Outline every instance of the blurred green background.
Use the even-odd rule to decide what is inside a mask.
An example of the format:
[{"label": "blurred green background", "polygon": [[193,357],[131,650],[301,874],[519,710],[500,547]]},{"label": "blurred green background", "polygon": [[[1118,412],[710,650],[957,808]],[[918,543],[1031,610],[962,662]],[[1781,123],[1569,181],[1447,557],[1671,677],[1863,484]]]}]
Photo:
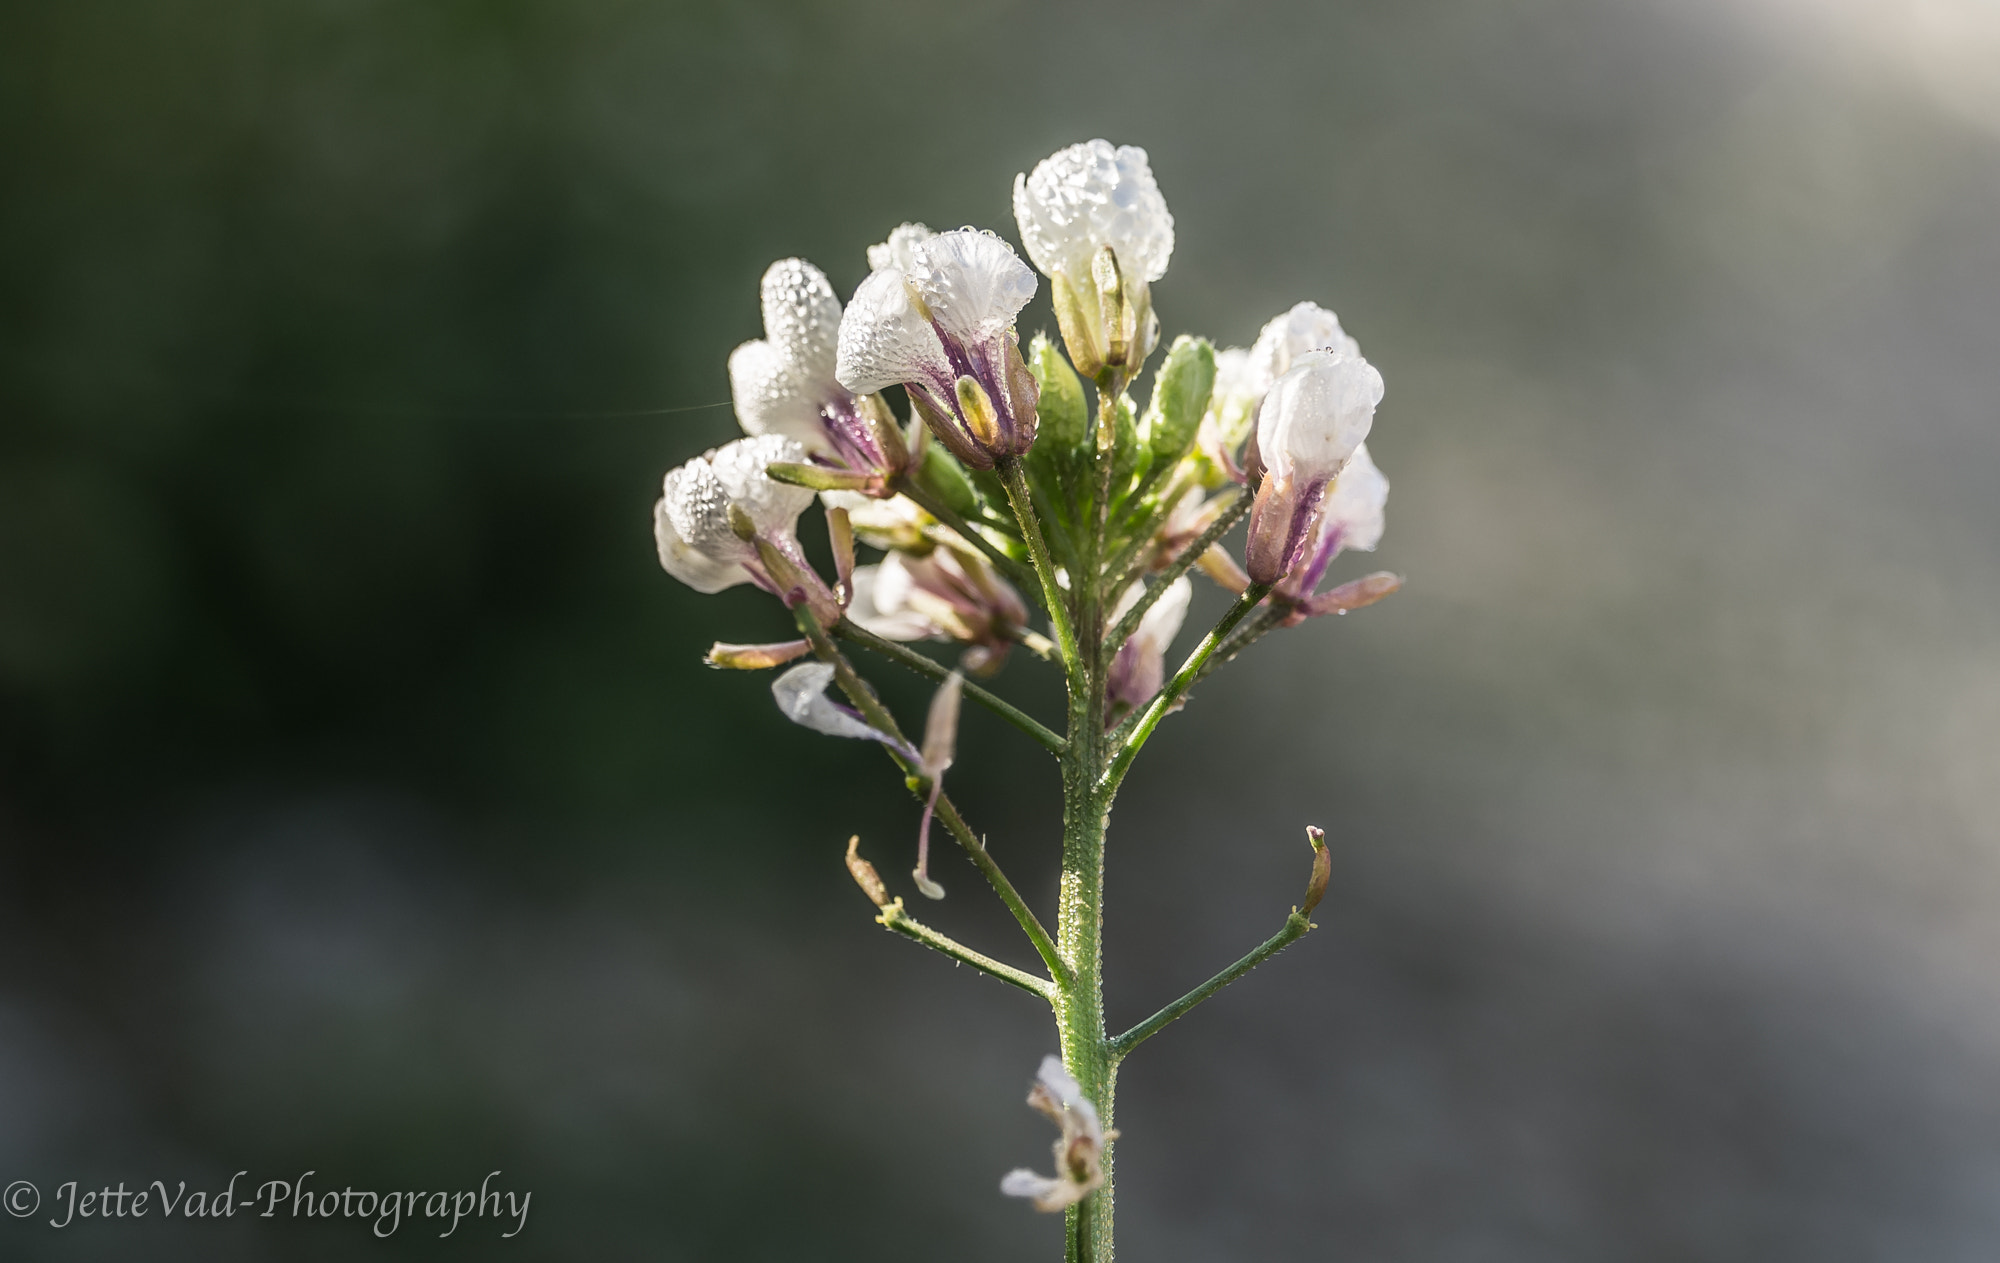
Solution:
[{"label": "blurred green background", "polygon": [[[1440,0],[1420,4],[632,3],[627,0],[43,0],[0,9],[0,1181],[291,1178],[370,1188],[472,1187],[492,1168],[535,1195],[526,1234],[276,1221],[0,1224],[0,1255],[31,1260],[1051,1258],[1060,1228],[995,1193],[1003,1170],[1046,1160],[1048,1130],[1020,1099],[1052,1032],[1033,1002],[882,933],[838,863],[850,831],[898,873],[916,814],[876,752],[783,724],[757,677],[703,670],[707,642],[781,635],[783,614],[752,591],[699,598],[657,570],[648,517],[662,471],[734,431],[729,409],[604,416],[726,400],[726,352],[757,332],[755,281],[773,257],[806,255],[851,289],[868,245],[904,219],[1012,231],[1009,181],[1055,147],[1094,135],[1146,146],[1180,229],[1171,273],[1154,290],[1165,328],[1246,345],[1265,318],[1306,297],[1335,308],[1389,383],[1371,447],[1394,485],[1379,563],[1410,577],[1388,604],[1284,633],[1204,687],[1140,762],[1113,825],[1107,965],[1113,1023],[1132,1022],[1275,929],[1304,881],[1308,821],[1338,846],[1321,931],[1146,1048],[1121,1079],[1120,1234],[1132,1259],[1988,1261],[2000,1246],[2000,56],[2000,11],[1979,0]],[[1055,775],[1046,758],[984,714],[969,716],[954,791],[1032,900],[1053,904]],[[948,854],[937,924],[1018,960],[1014,931]],[[1054,679],[1023,659],[1001,683],[1052,715]],[[879,673],[911,715],[922,690]]]}]

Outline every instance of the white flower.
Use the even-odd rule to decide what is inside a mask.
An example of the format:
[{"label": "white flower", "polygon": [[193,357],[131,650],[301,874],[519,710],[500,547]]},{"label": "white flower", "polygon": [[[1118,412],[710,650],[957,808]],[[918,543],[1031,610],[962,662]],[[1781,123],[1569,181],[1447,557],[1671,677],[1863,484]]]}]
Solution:
[{"label": "white flower", "polygon": [[744,431],[751,436],[773,433],[791,437],[812,450],[831,451],[822,423],[821,410],[831,403],[851,403],[851,397],[835,378],[835,355],[842,307],[823,273],[807,261],[794,258],[773,262],[761,281],[761,302],[766,338],[742,343],[730,356],[728,366],[736,412]]},{"label": "white flower", "polygon": [[738,537],[731,520],[732,507],[744,515],[756,535],[789,554],[797,551],[794,524],[815,496],[809,490],[772,481],[763,471],[771,463],[804,460],[806,453],[798,441],[775,434],[737,440],[674,469],[665,476],[662,497],[655,507],[656,542],[662,567],[698,591],[710,594],[747,581],[776,592],[760,561],[754,543]]},{"label": "white flower", "polygon": [[1384,389],[1380,374],[1362,357],[1339,350],[1317,350],[1295,355],[1289,370],[1274,383],[1259,408],[1256,436],[1265,474],[1253,505],[1244,567],[1256,583],[1275,583],[1299,561],[1317,521],[1324,491],[1367,436]]},{"label": "white flower", "polygon": [[1310,302],[1300,302],[1286,312],[1266,323],[1248,354],[1241,389],[1254,396],[1261,396],[1290,369],[1298,356],[1312,350],[1333,350],[1348,356],[1360,357],[1359,345],[1343,330],[1335,313]]},{"label": "white flower", "polygon": [[[1140,706],[1157,694],[1164,682],[1165,654],[1184,623],[1192,593],[1192,585],[1185,575],[1176,579],[1141,618],[1130,639],[1118,649],[1107,675],[1107,692],[1111,710],[1122,711]],[[1113,623],[1124,617],[1144,590],[1143,582],[1129,587],[1113,612]]]},{"label": "white flower", "polygon": [[969,227],[911,243],[908,266],[878,269],[858,287],[840,323],[836,367],[837,380],[854,394],[869,394],[899,383],[910,388],[913,401],[936,436],[962,461],[989,469],[997,458],[1024,453],[1034,437],[1035,399],[1033,379],[1022,363],[1011,325],[1036,289],[1035,275],[1001,238]]},{"label": "white flower", "polygon": [[1049,1056],[1042,1061],[1035,1084],[1027,1098],[1028,1104],[1051,1118],[1063,1132],[1054,1147],[1057,1175],[1048,1178],[1026,1169],[1015,1169],[1004,1177],[1000,1187],[1004,1195],[1033,1199],[1038,1211],[1057,1212],[1080,1201],[1103,1183],[1102,1154],[1104,1144],[1118,1134],[1103,1130],[1097,1112],[1057,1057]]},{"label": "white flower", "polygon": [[906,272],[912,269],[914,246],[936,235],[922,223],[907,222],[892,230],[885,242],[867,248],[867,257],[871,271],[894,269]]},{"label": "white flower", "polygon": [[835,374],[842,309],[824,273],[808,262],[794,258],[773,262],[761,282],[761,305],[766,338],[739,344],[727,362],[735,410],[746,435],[781,435],[797,441],[812,455],[830,459],[855,474],[868,476],[870,490],[885,494],[890,480],[907,464],[908,454],[878,401],[861,399],[841,385]]},{"label": "white flower", "polygon": [[1293,358],[1291,368],[1273,384],[1259,409],[1257,430],[1260,455],[1269,474],[1286,481],[1315,484],[1314,492],[1337,474],[1367,435],[1384,392],[1382,376],[1360,355],[1310,350]]},{"label": "white flower", "polygon": [[1173,221],[1149,167],[1146,151],[1135,146],[1114,146],[1098,139],[1066,147],[1040,162],[1031,174],[1017,175],[1013,195],[1014,210],[1024,246],[1038,269],[1050,276],[1064,275],[1074,284],[1090,279],[1092,258],[1101,247],[1111,246],[1122,270],[1147,284],[1164,276],[1174,245]]}]

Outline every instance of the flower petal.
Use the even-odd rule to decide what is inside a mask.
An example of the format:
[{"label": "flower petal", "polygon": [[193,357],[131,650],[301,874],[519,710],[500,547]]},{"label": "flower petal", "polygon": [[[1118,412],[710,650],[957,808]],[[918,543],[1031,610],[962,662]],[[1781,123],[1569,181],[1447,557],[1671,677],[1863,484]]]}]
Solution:
[{"label": "flower petal", "polygon": [[[1266,323],[1250,351],[1248,384],[1253,394],[1261,395],[1291,368],[1295,359],[1306,351],[1329,349],[1356,357],[1360,355],[1358,343],[1343,330],[1335,313],[1311,302],[1300,302],[1283,314]],[[1219,366],[1218,391],[1221,386]]]},{"label": "flower petal", "polygon": [[1153,176],[1145,150],[1098,139],[1066,147],[1045,159],[1028,175],[1017,176],[1012,202],[1024,246],[1041,272],[1080,280],[1090,275],[1091,258],[1101,246],[1111,245],[1122,269],[1152,283],[1165,275],[1174,244],[1173,221]]},{"label": "flower petal", "polygon": [[935,235],[928,227],[921,223],[907,222],[892,230],[885,242],[868,247],[867,254],[871,272],[892,268],[907,273],[913,265],[913,251],[917,244]]},{"label": "flower petal", "polygon": [[983,344],[1004,332],[1037,290],[1035,273],[1017,256],[1011,246],[991,232],[964,228],[930,237],[913,248],[913,268],[907,275],[941,329],[967,345]]},{"label": "flower petal", "polygon": [[1341,549],[1373,551],[1379,543],[1385,527],[1385,505],[1390,483],[1372,460],[1364,442],[1355,448],[1353,454],[1326,495],[1322,505],[1323,531],[1339,529]]},{"label": "flower petal", "polygon": [[838,334],[842,313],[841,306],[823,271],[803,259],[792,258],[775,261],[761,278],[761,302],[766,338],[776,349],[799,365],[810,382],[831,384],[833,378]]},{"label": "flower petal", "polygon": [[1334,477],[1369,433],[1375,409],[1384,395],[1381,375],[1362,357],[1331,351],[1308,351],[1294,358],[1291,368],[1273,384],[1258,412],[1257,439],[1260,455],[1271,475],[1302,485]]},{"label": "flower petal", "polygon": [[808,453],[800,442],[776,433],[736,440],[717,449],[707,460],[732,502],[745,511],[761,536],[772,539],[793,534],[798,516],[815,501],[816,493],[808,488],[777,482],[765,473],[772,463],[804,461]]},{"label": "flower petal", "polygon": [[928,386],[942,398],[949,398],[954,375],[935,330],[911,302],[902,271],[886,269],[873,273],[856,291],[843,314],[838,335],[836,377],[841,385],[857,395],[873,393],[891,385],[914,382]]},{"label": "flower petal", "polygon": [[830,736],[875,740],[894,745],[900,744],[826,696],[826,689],[833,680],[835,669],[831,663],[813,662],[793,667],[775,680],[772,685],[773,696],[782,712],[795,723]]},{"label": "flower petal", "polygon": [[695,549],[678,533],[670,517],[668,499],[664,498],[655,505],[654,518],[657,551],[662,567],[670,574],[699,592],[711,594],[751,580],[751,575],[738,563],[712,559]]},{"label": "flower petal", "polygon": [[810,451],[826,452],[832,450],[822,423],[820,393],[813,388],[799,364],[768,341],[756,340],[740,344],[729,358],[728,368],[735,411],[743,431],[750,436],[775,434],[795,439]]}]

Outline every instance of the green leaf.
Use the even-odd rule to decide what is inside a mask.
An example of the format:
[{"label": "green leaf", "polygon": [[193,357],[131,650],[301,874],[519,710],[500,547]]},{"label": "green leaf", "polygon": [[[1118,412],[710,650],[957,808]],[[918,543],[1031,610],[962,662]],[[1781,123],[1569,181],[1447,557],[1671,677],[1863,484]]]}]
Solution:
[{"label": "green leaf", "polygon": [[1208,407],[1215,377],[1214,349],[1207,340],[1184,335],[1177,338],[1155,375],[1153,392],[1142,428],[1153,468],[1168,468],[1183,457],[1194,442],[1201,418]]}]

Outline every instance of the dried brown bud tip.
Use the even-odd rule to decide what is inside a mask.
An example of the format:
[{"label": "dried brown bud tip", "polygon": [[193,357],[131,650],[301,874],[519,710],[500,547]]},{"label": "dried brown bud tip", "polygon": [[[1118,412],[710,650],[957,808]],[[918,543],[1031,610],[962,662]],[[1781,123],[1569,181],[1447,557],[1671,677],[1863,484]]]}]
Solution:
[{"label": "dried brown bud tip", "polygon": [[890,901],[884,885],[873,865],[858,855],[859,839],[856,835],[850,838],[845,860],[849,872],[863,892],[878,908],[887,907]]}]

